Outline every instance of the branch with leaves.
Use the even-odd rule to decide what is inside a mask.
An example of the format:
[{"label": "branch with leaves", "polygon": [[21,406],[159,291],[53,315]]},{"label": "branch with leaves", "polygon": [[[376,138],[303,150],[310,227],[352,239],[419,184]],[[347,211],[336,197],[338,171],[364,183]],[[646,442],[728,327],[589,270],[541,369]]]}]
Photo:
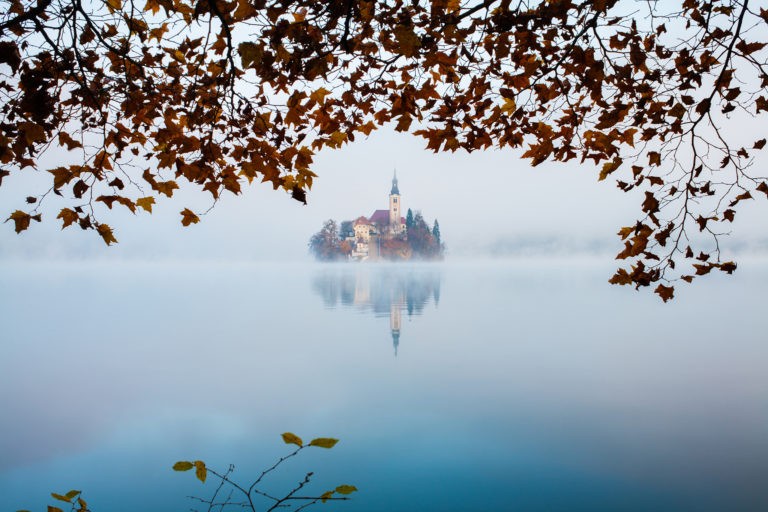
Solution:
[{"label": "branch with leaves", "polygon": [[281,497],[276,496],[261,489],[260,485],[265,477],[274,471],[286,461],[296,456],[303,450],[313,447],[329,449],[335,446],[339,440],[332,438],[315,438],[305,445],[301,438],[292,433],[283,433],[282,437],[285,443],[297,446],[294,451],[282,457],[270,467],[265,470],[249,485],[243,485],[233,480],[232,475],[235,467],[231,465],[223,474],[210,468],[202,461],[179,461],[172,467],[176,471],[189,471],[193,469],[198,480],[205,483],[210,474],[220,481],[212,497],[206,499],[195,497],[191,498],[207,506],[209,511],[214,509],[223,510],[230,507],[243,508],[256,512],[257,508],[253,498],[260,497],[265,498],[272,503],[265,509],[270,512],[279,508],[297,507],[293,510],[302,510],[320,502],[349,500],[348,495],[358,490],[353,485],[342,485],[316,495],[301,495],[300,492],[309,484],[314,473],[309,471],[294,488]]},{"label": "branch with leaves", "polygon": [[[306,509],[313,505],[330,501],[345,501],[350,499],[349,495],[358,490],[355,486],[345,484],[315,495],[303,495],[299,493],[309,484],[314,473],[309,471],[294,488],[280,497],[274,495],[261,489],[260,485],[266,476],[273,472],[286,461],[297,456],[302,451],[312,447],[330,449],[338,443],[338,438],[316,438],[305,444],[301,438],[289,432],[281,434],[285,444],[297,446],[292,452],[278,459],[273,465],[266,469],[249,485],[243,485],[235,481],[232,476],[235,467],[231,464],[225,472],[219,472],[209,467],[201,460],[176,462],[172,469],[178,472],[185,472],[194,469],[196,478],[204,484],[211,475],[219,482],[211,498],[189,497],[194,501],[203,504],[209,512],[215,509],[221,511],[231,508],[244,509],[255,512],[259,509],[253,500],[258,497],[264,498],[270,503],[264,510],[271,512],[279,508],[292,508],[297,511]],[[54,499],[71,505],[69,512],[91,512],[80,490],[72,490],[64,494],[50,493]],[[64,512],[60,507],[48,506],[48,512]],[[29,512],[27,509],[16,512]]]}]

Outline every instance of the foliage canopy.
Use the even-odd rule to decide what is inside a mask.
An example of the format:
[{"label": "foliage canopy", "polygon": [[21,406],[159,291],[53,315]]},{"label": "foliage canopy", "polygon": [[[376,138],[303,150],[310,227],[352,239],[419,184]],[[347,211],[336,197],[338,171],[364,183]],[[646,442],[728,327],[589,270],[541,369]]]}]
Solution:
[{"label": "foliage canopy", "polygon": [[[768,193],[767,179],[749,172],[756,154],[767,142],[761,135],[747,141],[733,124],[768,111],[767,10],[746,0],[621,1],[617,0],[404,0],[316,2],[307,0],[92,0],[4,0],[0,20],[0,182],[31,167],[50,174],[46,189],[29,191],[26,206],[9,214],[18,233],[41,219],[42,205],[50,193],[61,195],[66,204],[57,214],[63,225],[95,230],[108,245],[117,241],[111,227],[99,220],[105,206],[150,211],[160,195],[171,197],[184,181],[209,193],[215,202],[224,192],[239,193],[245,181],[261,180],[303,202],[315,176],[310,167],[318,149],[339,147],[386,124],[422,137],[433,151],[479,150],[494,147],[522,148],[534,165],[546,161],[591,160],[600,167],[598,179],[615,178],[621,190],[641,190],[640,219],[618,232],[626,245],[617,256],[628,264],[611,278],[613,283],[643,286],[678,278],[689,280],[717,269],[731,274],[736,264],[721,261],[717,239],[734,219],[738,203]],[[180,219],[185,226],[199,221],[198,214],[185,208]],[[660,283],[656,290],[666,301],[673,288]]]}]

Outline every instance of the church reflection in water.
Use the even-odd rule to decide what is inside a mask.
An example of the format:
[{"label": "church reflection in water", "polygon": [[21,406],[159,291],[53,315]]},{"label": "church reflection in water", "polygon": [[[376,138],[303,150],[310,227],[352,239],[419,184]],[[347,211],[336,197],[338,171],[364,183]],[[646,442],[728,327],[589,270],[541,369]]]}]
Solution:
[{"label": "church reflection in water", "polygon": [[354,268],[328,268],[314,278],[313,287],[322,297],[326,308],[347,307],[370,313],[377,317],[389,317],[389,324],[395,356],[399,348],[402,325],[402,319],[404,312],[409,317],[421,315],[428,304],[432,303],[436,308],[439,304],[441,276],[439,271],[433,268],[424,268],[372,267],[366,266]]}]

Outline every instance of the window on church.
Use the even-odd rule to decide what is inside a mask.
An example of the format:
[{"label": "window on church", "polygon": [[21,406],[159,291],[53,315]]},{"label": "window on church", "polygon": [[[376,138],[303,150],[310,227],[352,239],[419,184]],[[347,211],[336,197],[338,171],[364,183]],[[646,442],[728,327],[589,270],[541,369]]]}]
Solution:
[{"label": "window on church", "polygon": [[396,203],[397,203],[397,198],[395,198],[397,197],[393,198],[393,202]]}]

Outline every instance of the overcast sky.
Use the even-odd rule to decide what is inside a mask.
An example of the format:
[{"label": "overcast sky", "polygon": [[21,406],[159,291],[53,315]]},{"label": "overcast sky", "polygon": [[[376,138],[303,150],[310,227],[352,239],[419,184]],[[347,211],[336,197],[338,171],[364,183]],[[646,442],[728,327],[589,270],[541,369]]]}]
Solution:
[{"label": "overcast sky", "polygon": [[[171,201],[159,199],[152,215],[141,213],[134,216],[118,206],[102,219],[114,227],[119,244],[108,249],[94,232],[70,228],[60,231],[60,221],[54,219],[58,208],[44,210],[44,224],[33,224],[30,230],[16,236],[10,223],[0,226],[0,258],[188,259],[271,260],[308,260],[307,240],[328,217],[339,221],[371,214],[374,210],[387,208],[393,170],[397,171],[404,209],[420,210],[430,224],[437,217],[450,258],[460,259],[497,252],[604,253],[608,258],[621,248],[615,234],[619,227],[633,224],[640,209],[638,196],[621,192],[612,180],[596,181],[597,171],[591,163],[545,163],[533,169],[518,151],[465,152],[433,154],[420,138],[383,129],[340,150],[327,150],[317,156],[314,169],[318,175],[305,207],[282,192],[258,183],[246,188],[241,196],[226,195],[200,223],[184,229],[180,224],[180,210],[187,206],[199,212],[208,208],[210,195],[194,192],[187,186]],[[734,226],[733,247],[760,247],[768,209],[764,199],[744,204]],[[23,198],[35,192],[29,189],[30,177],[14,175],[6,179],[0,189],[0,204],[5,215],[17,208],[25,209]]]}]

